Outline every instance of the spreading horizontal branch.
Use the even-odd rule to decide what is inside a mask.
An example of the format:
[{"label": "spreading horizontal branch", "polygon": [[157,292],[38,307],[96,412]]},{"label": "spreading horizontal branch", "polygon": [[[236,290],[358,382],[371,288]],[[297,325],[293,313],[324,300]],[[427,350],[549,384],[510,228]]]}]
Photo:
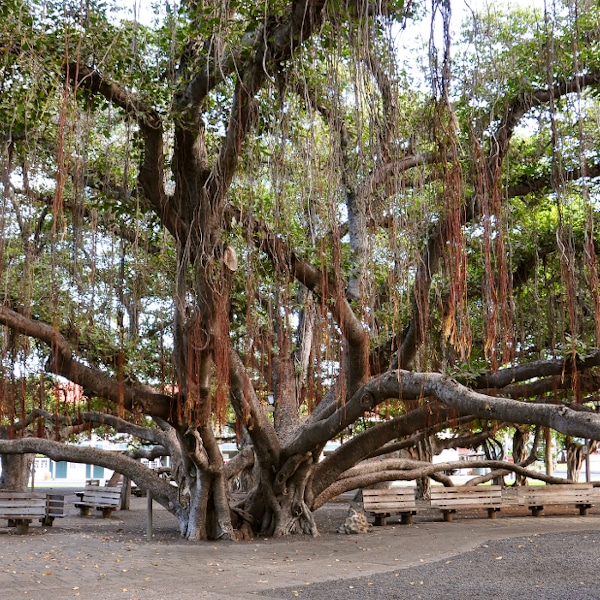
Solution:
[{"label": "spreading horizontal branch", "polygon": [[125,474],[137,484],[140,488],[150,490],[154,499],[160,503],[173,506],[177,503],[178,490],[162,479],[150,469],[139,462],[123,454],[90,447],[83,447],[65,444],[51,440],[31,437],[14,440],[0,440],[0,454],[16,454],[37,453],[45,455],[55,461],[66,461],[76,463],[98,465]]},{"label": "spreading horizontal branch", "polygon": [[116,404],[122,404],[126,409],[169,420],[175,418],[173,401],[172,397],[162,394],[153,392],[144,387],[133,387],[119,382],[110,376],[96,369],[91,368],[75,360],[68,342],[55,328],[41,321],[28,318],[22,315],[5,305],[0,305],[0,323],[10,328],[16,333],[35,338],[50,346],[50,357],[46,365],[48,371],[62,376],[83,387],[87,396],[95,395],[106,399]]},{"label": "spreading horizontal branch", "polygon": [[[553,376],[561,376],[565,373],[569,373],[573,368],[572,355],[564,358],[541,360],[488,372],[480,374],[473,382],[473,388],[477,389],[484,388],[502,389],[509,385],[527,380]],[[581,372],[600,365],[600,349],[595,349],[583,358],[577,357],[576,364],[577,370]]]},{"label": "spreading horizontal branch", "polygon": [[333,414],[301,430],[284,452],[291,454],[303,453],[316,441],[326,442],[361,416],[386,400],[398,400],[435,399],[463,415],[472,415],[482,419],[524,424],[539,424],[571,436],[592,439],[600,439],[600,414],[576,411],[562,405],[525,402],[506,398],[499,398],[479,393],[442,374],[411,372],[402,369],[385,373],[372,379],[364,385],[344,404],[339,406]]}]

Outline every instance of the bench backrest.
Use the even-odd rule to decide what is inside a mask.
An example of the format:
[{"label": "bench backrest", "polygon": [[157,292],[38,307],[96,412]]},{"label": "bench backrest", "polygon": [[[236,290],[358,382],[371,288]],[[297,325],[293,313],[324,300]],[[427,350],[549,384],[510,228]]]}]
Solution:
[{"label": "bench backrest", "polygon": [[407,510],[416,508],[415,501],[415,488],[411,487],[398,487],[400,488],[378,489],[363,489],[362,492],[364,509],[368,511],[374,511],[397,510],[402,509]]},{"label": "bench backrest", "polygon": [[120,501],[121,493],[121,487],[110,487],[86,486],[86,487],[80,500],[84,503],[89,503],[110,506],[118,506]]},{"label": "bench backrest", "polygon": [[11,515],[20,516],[30,516],[33,518],[44,517],[46,513],[46,494],[42,493],[28,492],[22,492],[2,490],[0,493],[0,515],[11,517]]},{"label": "bench backrest", "polygon": [[536,486],[517,486],[517,493],[520,503],[524,505],[530,503],[545,503],[562,504],[584,502],[588,503],[599,500],[600,489],[596,488],[590,483],[576,484],[555,484]]},{"label": "bench backrest", "polygon": [[441,507],[454,506],[499,506],[502,501],[502,486],[460,486],[452,487],[432,486],[431,491],[430,502],[432,506]]},{"label": "bench backrest", "polygon": [[65,495],[63,494],[47,493],[47,516],[65,516]]}]

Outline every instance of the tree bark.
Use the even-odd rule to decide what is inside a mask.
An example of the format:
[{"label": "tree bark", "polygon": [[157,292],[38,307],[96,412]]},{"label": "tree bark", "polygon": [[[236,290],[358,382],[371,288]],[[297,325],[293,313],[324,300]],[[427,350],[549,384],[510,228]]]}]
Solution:
[{"label": "tree bark", "polygon": [[31,472],[31,468],[33,464],[35,455],[33,454],[0,454],[0,460],[2,471],[0,478],[0,489],[15,491],[27,491]]},{"label": "tree bark", "polygon": [[[428,436],[418,442],[415,448],[417,459],[422,462],[432,462],[433,454],[432,438]],[[421,477],[416,480],[417,490],[417,497],[426,500],[431,498],[431,482],[429,477]]]},{"label": "tree bark", "polygon": [[[527,457],[528,453],[526,445],[529,434],[528,430],[526,428],[516,427],[513,437],[513,460],[515,464],[524,462]],[[526,477],[516,473],[515,485],[519,486],[526,485]]]},{"label": "tree bark", "polygon": [[586,450],[589,453],[594,452],[598,446],[598,442],[593,440],[588,443],[587,447],[580,443],[575,441],[571,437],[566,437],[565,445],[567,452],[567,478],[577,482],[579,479],[586,454]]}]

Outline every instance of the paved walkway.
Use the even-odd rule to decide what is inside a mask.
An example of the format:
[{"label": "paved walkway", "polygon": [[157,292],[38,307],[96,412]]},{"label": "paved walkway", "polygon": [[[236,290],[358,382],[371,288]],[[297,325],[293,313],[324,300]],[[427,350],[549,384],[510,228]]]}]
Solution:
[{"label": "paved walkway", "polygon": [[[172,533],[176,525],[171,515],[162,510],[155,510],[155,537],[152,542],[145,541],[145,499],[134,499],[131,512],[116,512],[112,519],[78,516],[75,512],[56,522],[54,528],[43,528],[34,523],[28,536],[16,536],[8,528],[0,528],[0,589],[5,599],[27,598],[45,600],[77,597],[87,599],[139,598],[143,600],[205,598],[217,600],[240,600],[260,597],[277,598],[334,598],[336,594],[319,592],[320,585],[340,591],[339,598],[350,598],[349,591],[355,588],[350,580],[362,576],[363,591],[359,597],[382,597],[377,591],[377,575],[394,576],[406,586],[421,585],[423,568],[449,564],[457,557],[500,540],[527,538],[539,548],[548,534],[577,535],[573,552],[580,552],[584,540],[594,538],[594,565],[600,557],[600,512],[594,512],[586,517],[549,515],[544,517],[509,516],[496,519],[456,517],[454,522],[420,522],[410,526],[390,525],[367,534],[352,536],[330,533],[317,538],[296,537],[276,540],[256,540],[252,542],[189,543],[178,540]],[[394,592],[389,598],[417,598],[410,592]],[[488,580],[494,574],[487,569],[481,576]],[[512,580],[511,584],[523,595],[524,589]],[[423,598],[438,597],[432,591]],[[588,598],[580,594],[568,598]],[[339,580],[350,583],[344,587]],[[370,587],[375,595],[367,594]],[[529,594],[528,600],[537,596]]]}]

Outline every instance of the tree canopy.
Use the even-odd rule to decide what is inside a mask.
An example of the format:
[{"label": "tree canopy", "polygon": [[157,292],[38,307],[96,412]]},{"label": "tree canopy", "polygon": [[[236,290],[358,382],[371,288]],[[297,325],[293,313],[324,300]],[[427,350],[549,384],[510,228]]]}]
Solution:
[{"label": "tree canopy", "polygon": [[[108,1],[69,2],[6,0],[0,8],[1,324],[0,455],[40,452],[58,460],[89,461],[128,475],[178,517],[182,535],[190,539],[317,531],[311,512],[338,493],[382,481],[423,476],[429,468],[390,455],[442,430],[490,437],[505,424],[545,426],[572,437],[599,439],[600,298],[597,267],[600,158],[600,17],[597,3],[587,0],[558,0],[542,9],[487,5],[457,21],[458,0],[329,2],[310,0],[180,2],[139,17]],[[70,435],[99,425],[132,435],[153,448],[127,457],[65,444]],[[134,460],[142,452],[172,456],[174,487]],[[218,446],[218,431],[228,424],[246,449],[225,465]],[[227,482],[244,469],[252,469],[254,485],[241,504],[232,502]],[[354,433],[331,457],[318,461],[324,445],[350,429]],[[82,387],[82,401],[56,392],[65,379]]]}]

